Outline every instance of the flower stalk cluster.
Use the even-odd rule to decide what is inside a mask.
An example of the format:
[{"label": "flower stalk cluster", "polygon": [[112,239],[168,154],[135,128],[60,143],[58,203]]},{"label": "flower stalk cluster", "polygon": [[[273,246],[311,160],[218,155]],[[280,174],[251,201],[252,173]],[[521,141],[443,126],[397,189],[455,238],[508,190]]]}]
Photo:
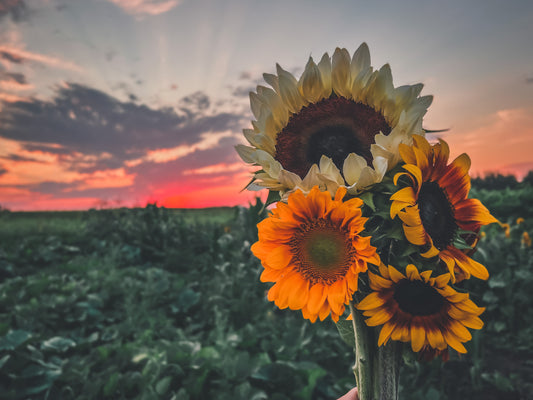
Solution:
[{"label": "flower stalk cluster", "polygon": [[423,360],[439,357],[446,361],[451,350],[466,354],[465,343],[471,339],[470,329],[482,329],[483,323],[479,317],[484,310],[472,302],[469,293],[456,285],[469,278],[488,279],[487,269],[471,257],[480,238],[481,226],[497,221],[477,199],[470,198],[470,159],[465,153],[450,162],[448,145],[441,139],[432,145],[426,138],[422,120],[432,100],[432,96],[420,96],[422,84],[393,87],[391,69],[387,64],[375,72],[371,66],[368,47],[363,43],[351,58],[346,49],[336,49],[332,57],[325,53],[317,65],[311,57],[299,80],[278,65],[276,74],[263,75],[272,88],[260,86],[250,96],[251,108],[256,119],[243,134],[251,146],[239,145],[237,151],[244,161],[259,167],[253,174],[249,189],[269,189],[268,203],[275,204],[269,217],[258,224],[258,240],[251,248],[264,267],[260,281],[273,283],[266,296],[279,307],[298,310],[312,322],[330,317],[337,323],[342,319],[352,319],[356,361],[354,368],[360,399],[397,399],[401,350],[406,346]]}]

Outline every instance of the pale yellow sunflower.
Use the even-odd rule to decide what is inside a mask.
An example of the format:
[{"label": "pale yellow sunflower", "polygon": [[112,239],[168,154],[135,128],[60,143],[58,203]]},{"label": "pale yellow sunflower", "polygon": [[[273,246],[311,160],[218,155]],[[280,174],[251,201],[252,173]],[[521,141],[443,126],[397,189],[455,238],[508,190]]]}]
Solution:
[{"label": "pale yellow sunflower", "polygon": [[394,87],[390,68],[388,64],[375,72],[371,66],[368,46],[364,42],[351,57],[346,49],[337,48],[331,58],[326,52],[317,64],[310,58],[299,80],[278,65],[276,75],[264,73],[264,80],[273,87],[257,86],[257,92],[250,93],[251,108],[256,120],[252,121],[253,129],[244,129],[244,135],[251,146],[239,145],[235,148],[243,160],[262,168],[254,173],[254,185],[278,191],[283,195],[297,188],[307,192],[315,185],[334,194],[338,186],[345,186],[349,194],[354,195],[373,184],[381,181],[385,173],[396,165],[400,160],[398,149],[400,143],[411,144],[413,135],[424,135],[422,119],[432,101],[432,96],[419,97],[423,84]]},{"label": "pale yellow sunflower", "polygon": [[446,360],[448,345],[460,353],[467,353],[463,343],[471,339],[471,335],[467,328],[480,329],[484,326],[479,316],[485,310],[474,304],[467,293],[459,293],[448,285],[451,275],[447,273],[431,278],[432,271],[428,270],[421,272],[412,264],[407,266],[405,275],[392,266],[387,267],[382,264],[379,269],[380,275],[368,273],[371,288],[373,291],[356,306],[368,318],[365,323],[369,326],[382,326],[378,341],[379,346],[387,343],[389,339],[411,343],[412,350],[416,352],[422,351],[428,359],[440,354]]},{"label": "pale yellow sunflower", "polygon": [[268,299],[282,309],[288,307],[294,310],[300,310],[305,318],[315,322],[317,318],[324,320],[329,314],[336,323],[358,287],[358,274],[367,270],[367,263],[379,264],[380,260],[375,247],[370,245],[370,237],[361,236],[367,218],[362,217],[361,207],[363,203],[357,198],[342,202],[346,192],[346,188],[339,188],[333,200],[328,192],[323,192],[314,186],[306,197],[299,189],[289,195],[287,204],[279,202],[272,211],[272,215],[258,224],[258,240],[251,248],[254,255],[260,259],[264,268],[261,277],[262,282],[275,282],[268,294]]},{"label": "pale yellow sunflower", "polygon": [[408,241],[423,248],[422,256],[429,258],[437,256],[446,264],[451,275],[452,283],[474,276],[481,279],[488,279],[489,273],[483,265],[469,257],[468,253],[456,247],[453,242],[460,237],[462,232],[473,232],[469,236],[474,238],[471,244],[476,241],[475,237],[482,225],[498,222],[483,205],[479,200],[468,198],[471,184],[469,175],[470,159],[465,153],[461,155],[448,165],[449,151],[448,145],[443,140],[432,146],[422,136],[415,136],[413,146],[400,145],[400,153],[405,163],[403,167],[406,172],[399,172],[394,178],[394,183],[398,185],[398,180],[402,177],[408,178],[399,190],[391,196],[392,202],[390,212],[391,218],[399,217],[403,223],[403,230]]}]

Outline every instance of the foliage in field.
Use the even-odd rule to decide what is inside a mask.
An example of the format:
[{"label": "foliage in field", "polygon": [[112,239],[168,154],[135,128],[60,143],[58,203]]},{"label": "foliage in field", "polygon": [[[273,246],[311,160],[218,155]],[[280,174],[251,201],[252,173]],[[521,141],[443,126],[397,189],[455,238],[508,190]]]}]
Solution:
[{"label": "foliage in field", "polygon": [[[341,341],[332,321],[311,324],[294,311],[277,309],[264,298],[269,285],[258,282],[261,267],[248,248],[256,239],[256,224],[264,215],[261,203],[249,208],[236,208],[215,223],[206,218],[194,223],[173,211],[151,205],[144,209],[91,211],[75,217],[75,224],[67,218],[47,229],[18,228],[16,217],[5,211],[0,217],[0,394],[7,399],[280,399],[335,399],[354,385],[351,349]],[[508,232],[497,225],[489,226],[474,257],[486,265],[492,277],[488,282],[472,280],[466,282],[475,302],[488,308],[482,316],[487,325],[467,345],[469,353],[461,358],[455,353],[449,362],[422,363],[406,357],[401,379],[402,399],[524,399],[532,392],[533,348],[529,339],[533,334],[533,302],[529,291],[533,284],[533,251],[524,239],[524,231],[533,234],[533,219],[525,205],[533,201],[530,185],[497,191],[476,187],[477,194],[487,204],[497,197],[495,215],[510,226]],[[505,202],[513,204],[516,195],[522,202],[509,214]]]}]

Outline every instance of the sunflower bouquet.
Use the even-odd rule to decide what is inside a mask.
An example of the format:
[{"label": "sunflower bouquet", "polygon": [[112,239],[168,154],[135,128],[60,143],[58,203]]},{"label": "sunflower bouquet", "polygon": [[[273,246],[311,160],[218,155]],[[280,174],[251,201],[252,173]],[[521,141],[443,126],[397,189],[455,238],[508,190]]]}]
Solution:
[{"label": "sunflower bouquet", "polygon": [[261,282],[273,282],[267,297],[280,308],[300,310],[304,318],[314,322],[330,316],[347,342],[354,344],[355,358],[354,372],[361,400],[397,399],[401,354],[407,349],[425,360],[441,357],[446,362],[450,349],[466,354],[464,343],[471,339],[470,329],[482,329],[483,323],[479,317],[484,310],[473,302],[460,283],[470,278],[489,279],[486,268],[471,258],[478,240],[481,226],[497,221],[477,199],[468,198],[470,187],[470,158],[464,153],[450,162],[448,145],[442,139],[432,145],[425,137],[422,120],[432,101],[432,96],[420,96],[423,84],[394,87],[390,68],[387,64],[377,71],[372,68],[368,46],[364,42],[352,56],[344,49],[337,48],[331,58],[326,52],[318,64],[310,58],[299,80],[277,64],[277,74],[264,74],[264,79],[272,87],[260,86],[250,96],[253,129],[244,129],[244,135],[251,146],[239,145],[236,150],[244,161],[258,167],[247,187],[252,190],[265,189],[269,191],[267,205],[275,204],[267,218],[258,224],[258,241],[250,248],[263,264]]}]

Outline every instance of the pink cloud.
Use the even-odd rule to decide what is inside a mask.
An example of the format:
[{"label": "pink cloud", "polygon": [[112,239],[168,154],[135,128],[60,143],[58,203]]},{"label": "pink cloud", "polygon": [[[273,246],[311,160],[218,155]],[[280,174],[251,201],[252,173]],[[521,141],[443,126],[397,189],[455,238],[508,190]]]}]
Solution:
[{"label": "pink cloud", "polygon": [[167,12],[175,7],[180,4],[180,0],[108,0],[111,2],[121,8],[126,12],[133,15],[137,16],[152,15],[158,15]]},{"label": "pink cloud", "polygon": [[176,147],[153,150],[149,150],[146,155],[140,158],[126,161],[125,164],[129,167],[134,167],[144,162],[165,163],[179,159],[195,152],[215,148],[219,143],[221,139],[236,135],[230,131],[225,132],[215,133],[206,133],[201,135],[201,140],[195,144],[189,145],[181,145]]},{"label": "pink cloud", "polygon": [[[68,191],[101,188],[120,188],[130,186],[134,183],[136,174],[127,172],[124,168],[108,169],[102,169],[91,172],[79,172],[72,169],[73,164],[80,168],[88,168],[95,167],[99,161],[109,159],[111,154],[105,153],[98,155],[84,155],[80,153],[73,153],[67,155],[44,151],[28,151],[17,141],[0,138],[0,160],[5,171],[0,177],[0,185],[5,186],[35,185],[43,182],[70,183],[75,185]],[[49,145],[48,148],[57,148],[58,145]]]},{"label": "pink cloud", "polygon": [[25,91],[30,90],[34,88],[34,85],[29,84],[25,83],[19,83],[15,81],[0,81],[0,89],[10,91],[16,91],[14,92]]},{"label": "pink cloud", "polygon": [[533,147],[533,108],[521,108],[500,110],[489,116],[476,129],[455,129],[441,136],[450,144],[452,159],[465,151],[472,160],[471,174],[476,175],[503,170],[513,165],[533,163],[533,155],[531,151]]},{"label": "pink cloud", "polygon": [[248,165],[247,165],[242,162],[229,164],[225,163],[221,163],[200,168],[188,170],[183,171],[183,175],[205,175],[221,173],[233,172],[240,171],[244,171],[249,169]]},{"label": "pink cloud", "polygon": [[[28,60],[51,66],[51,67],[79,72],[83,72],[83,68],[70,61],[63,60],[59,58],[25,50],[18,47],[7,45],[0,45],[0,53],[7,55],[12,59],[16,59],[20,61]],[[1,60],[3,64],[11,62],[4,57]]]},{"label": "pink cloud", "polygon": [[[29,100],[29,98],[23,97],[20,96],[7,93],[4,93],[0,92],[0,100],[5,102],[12,103],[20,101],[24,101]],[[1,111],[1,107],[0,109]]]},{"label": "pink cloud", "polygon": [[96,171],[90,174],[84,174],[83,183],[70,190],[81,190],[99,188],[116,188],[132,186],[135,180],[136,174],[127,173],[124,168],[119,168],[117,169]]}]

